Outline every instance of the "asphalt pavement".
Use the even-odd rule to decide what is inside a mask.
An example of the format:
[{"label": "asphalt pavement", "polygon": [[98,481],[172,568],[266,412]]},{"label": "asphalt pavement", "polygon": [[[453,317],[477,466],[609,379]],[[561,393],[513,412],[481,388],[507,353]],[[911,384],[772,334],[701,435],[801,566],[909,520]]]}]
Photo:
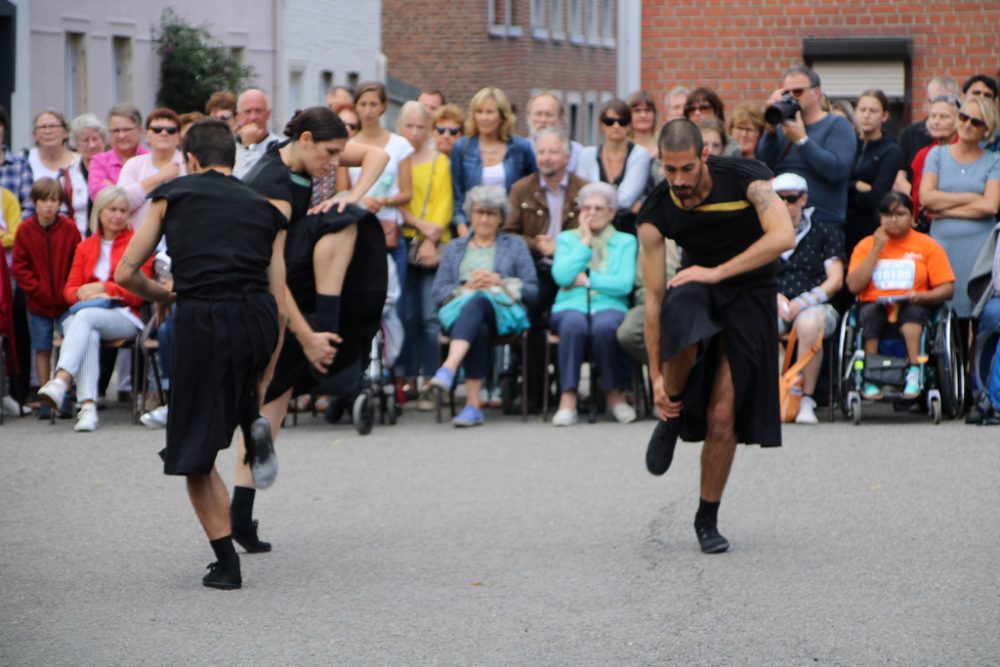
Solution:
[{"label": "asphalt pavement", "polygon": [[[866,423],[786,427],[781,449],[740,448],[720,514],[720,529],[733,545],[727,554],[706,556],[699,551],[691,523],[697,506],[699,444],[680,444],[671,471],[656,479],[644,469],[645,442],[654,423],[580,425],[565,429],[488,412],[486,426],[465,431],[434,423],[432,415],[410,413],[362,438],[347,423],[331,426],[308,416],[278,436],[280,471],[276,486],[257,495],[261,537],[275,544],[270,554],[241,555],[244,589],[230,592],[205,589],[199,582],[213,556],[188,503],[182,478],[163,477],[158,457],[165,433],[130,425],[126,407],[103,410],[100,430],[79,435],[66,420],[52,426],[32,418],[10,419],[0,428],[0,591],[0,665],[1000,665],[1000,429],[952,423],[933,426],[923,417],[866,409]],[[223,477],[232,479],[233,449],[219,456]]]}]

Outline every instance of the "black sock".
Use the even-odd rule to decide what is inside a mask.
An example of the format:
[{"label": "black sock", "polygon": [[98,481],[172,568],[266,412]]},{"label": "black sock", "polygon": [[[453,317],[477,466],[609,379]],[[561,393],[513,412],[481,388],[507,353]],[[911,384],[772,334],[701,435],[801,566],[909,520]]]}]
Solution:
[{"label": "black sock", "polygon": [[252,515],[256,489],[248,487],[234,486],[232,503],[231,504],[231,519],[234,526],[241,528],[247,528],[252,526]]},{"label": "black sock", "polygon": [[310,322],[316,330],[336,333],[339,332],[341,295],[329,295],[317,294],[315,302],[315,312],[312,316]]},{"label": "black sock", "polygon": [[230,535],[226,536],[209,542],[214,552],[218,562],[218,567],[223,570],[231,569],[239,561]]},{"label": "black sock", "polygon": [[695,519],[695,525],[713,525],[717,524],[718,509],[721,501],[710,502],[700,498],[699,507]]}]

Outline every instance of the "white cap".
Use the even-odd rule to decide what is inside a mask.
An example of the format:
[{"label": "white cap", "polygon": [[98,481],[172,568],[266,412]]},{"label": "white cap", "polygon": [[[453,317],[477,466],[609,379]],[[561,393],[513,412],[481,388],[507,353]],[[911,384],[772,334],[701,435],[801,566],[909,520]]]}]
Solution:
[{"label": "white cap", "polygon": [[777,192],[808,192],[808,185],[805,179],[797,174],[787,172],[779,175],[772,180],[772,187]]}]

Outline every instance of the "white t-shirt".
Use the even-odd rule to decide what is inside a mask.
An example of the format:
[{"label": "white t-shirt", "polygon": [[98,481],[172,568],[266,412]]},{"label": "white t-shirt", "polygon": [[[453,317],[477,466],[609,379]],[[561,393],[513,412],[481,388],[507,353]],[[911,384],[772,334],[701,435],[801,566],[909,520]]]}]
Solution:
[{"label": "white t-shirt", "polygon": [[506,189],[506,177],[504,163],[501,162],[496,165],[488,167],[484,166],[482,172],[481,185],[487,185],[498,186]]},{"label": "white t-shirt", "polygon": [[[389,156],[389,161],[380,178],[365,195],[372,197],[390,197],[399,193],[399,164],[414,152],[414,148],[406,139],[395,133],[390,133],[390,137],[384,149]],[[400,225],[404,222],[402,215],[396,207],[383,207],[377,214],[378,219],[386,221],[393,221]],[[356,183],[361,173],[361,167],[349,167],[349,174],[352,183]]]},{"label": "white t-shirt", "polygon": [[111,253],[113,242],[112,240],[102,240],[99,257],[94,269],[94,275],[102,282],[107,282],[111,274]]},{"label": "white t-shirt", "polygon": [[[87,212],[89,197],[87,182],[83,175],[80,164],[81,158],[78,155],[68,168],[72,192],[67,194],[73,207],[73,216],[81,235],[85,237],[88,224]],[[46,167],[42,161],[37,146],[29,151],[28,161],[31,167],[34,181],[44,177],[52,178],[60,183],[64,190],[66,189],[65,177],[57,170],[52,170]],[[69,208],[64,204],[59,210],[68,216]]]}]

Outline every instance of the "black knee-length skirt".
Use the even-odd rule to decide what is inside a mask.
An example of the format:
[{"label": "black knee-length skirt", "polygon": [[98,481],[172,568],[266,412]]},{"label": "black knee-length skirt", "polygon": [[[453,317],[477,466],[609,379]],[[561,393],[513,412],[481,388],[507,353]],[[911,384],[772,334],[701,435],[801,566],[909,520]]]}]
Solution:
[{"label": "black knee-length skirt", "polygon": [[690,283],[666,291],[661,308],[661,357],[664,361],[693,344],[700,344],[699,358],[692,371],[683,395],[681,438],[687,441],[704,441],[707,431],[707,409],[718,365],[717,345],[721,338],[730,366],[735,394],[735,431],[739,442],[769,447],[781,445],[777,348],[777,326],[776,287],[772,284],[743,285],[727,282],[718,284]]},{"label": "black knee-length skirt", "polygon": [[[357,234],[353,256],[346,272],[341,297],[340,329],[338,333],[342,339],[333,363],[324,375],[311,366],[292,331],[287,331],[271,383],[266,392],[265,402],[273,401],[291,388],[295,396],[310,392],[336,381],[341,372],[356,367],[361,359],[366,359],[374,336],[379,327],[387,289],[387,259],[384,233],[378,219],[367,211],[355,206],[349,206],[342,212],[332,210],[327,213],[307,216],[289,226],[285,251],[287,284],[300,310],[308,318],[315,310],[315,274],[313,264],[313,251],[317,241],[325,235],[339,232],[351,225],[357,225]],[[328,385],[323,393],[338,393]]]},{"label": "black knee-length skirt", "polygon": [[237,427],[246,429],[259,414],[258,384],[277,343],[278,325],[276,304],[270,293],[255,293],[214,299],[181,299],[176,306],[171,357],[171,399],[167,425],[167,447],[162,453],[165,475],[207,474],[212,470],[218,451],[227,448]]}]

